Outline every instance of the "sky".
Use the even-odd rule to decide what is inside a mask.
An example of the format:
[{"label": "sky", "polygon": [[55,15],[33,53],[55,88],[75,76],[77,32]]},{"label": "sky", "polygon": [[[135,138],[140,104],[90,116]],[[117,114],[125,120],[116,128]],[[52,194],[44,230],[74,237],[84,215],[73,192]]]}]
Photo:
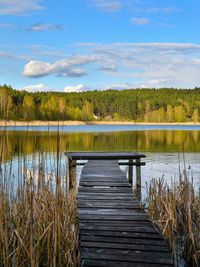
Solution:
[{"label": "sky", "polygon": [[6,84],[18,89],[24,89],[28,91],[63,91],[67,92],[74,91],[137,88],[156,88],[165,87],[192,88],[200,86],[200,18],[199,14],[200,6],[200,0],[72,0],[0,0],[0,84]]}]

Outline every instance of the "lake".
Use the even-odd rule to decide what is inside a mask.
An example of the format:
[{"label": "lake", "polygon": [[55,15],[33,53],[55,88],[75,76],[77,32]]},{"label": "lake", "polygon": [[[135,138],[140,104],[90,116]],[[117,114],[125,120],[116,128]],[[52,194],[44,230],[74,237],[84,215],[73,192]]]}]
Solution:
[{"label": "lake", "polygon": [[[41,155],[49,162],[54,162],[52,155],[54,155],[59,148],[59,152],[72,151],[119,151],[142,152],[146,154],[145,162],[146,166],[142,167],[142,179],[143,193],[146,183],[153,178],[157,178],[164,177],[169,184],[172,179],[179,179],[180,169],[183,170],[184,166],[190,177],[193,177],[196,187],[199,188],[200,182],[200,126],[190,125],[172,125],[174,126],[166,125],[81,125],[79,126],[68,126],[58,127],[54,126],[46,127],[42,126],[32,127],[7,127],[6,132],[2,126],[0,130],[1,157],[4,162],[12,162],[12,171],[14,176],[17,176],[17,170],[20,161],[26,161],[31,168]],[[61,164],[64,165],[65,161],[64,155],[62,155]],[[80,175],[80,166],[77,171]]]}]

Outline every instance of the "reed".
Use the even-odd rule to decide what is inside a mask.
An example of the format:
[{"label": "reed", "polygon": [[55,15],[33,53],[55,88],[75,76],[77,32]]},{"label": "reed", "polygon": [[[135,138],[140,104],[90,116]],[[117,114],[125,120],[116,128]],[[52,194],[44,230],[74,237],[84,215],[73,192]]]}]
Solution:
[{"label": "reed", "polygon": [[167,241],[175,259],[176,266],[200,266],[200,195],[195,191],[195,187],[192,179],[189,179],[185,170],[178,182],[174,182],[169,186],[162,178],[158,180],[152,180],[148,189],[148,214],[157,227],[162,230],[164,236]]},{"label": "reed", "polygon": [[17,164],[17,168],[13,169],[16,162],[5,163],[3,151],[7,142],[1,143],[0,182],[0,266],[29,266],[33,267],[40,266],[78,266],[79,262],[78,251],[78,230],[76,212],[76,187],[69,191],[66,173],[61,171],[64,163],[61,160],[61,154],[59,150],[59,137],[58,144],[57,153],[50,156],[46,153],[34,153],[28,160],[27,156],[18,155]]}]

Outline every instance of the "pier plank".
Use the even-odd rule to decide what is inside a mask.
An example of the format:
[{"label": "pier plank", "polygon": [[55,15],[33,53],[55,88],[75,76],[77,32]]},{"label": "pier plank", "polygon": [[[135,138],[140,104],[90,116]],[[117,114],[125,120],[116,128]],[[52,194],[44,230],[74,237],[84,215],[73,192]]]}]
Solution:
[{"label": "pier plank", "polygon": [[88,241],[90,242],[84,241],[81,242],[81,247],[90,248],[107,248],[118,249],[127,250],[125,249],[140,251],[151,251],[168,252],[168,250],[166,246],[158,246],[150,244],[142,244],[120,243],[115,243],[109,242],[111,243],[101,242],[94,242]]},{"label": "pier plank", "polygon": [[[158,267],[161,265],[149,263],[142,263],[134,262],[134,266],[132,262],[114,261],[106,260],[107,261],[99,260],[84,259],[83,261],[84,267],[118,267]],[[162,264],[162,267],[167,267],[172,266],[167,264]]]},{"label": "pier plank", "polygon": [[92,259],[105,260],[124,261],[145,263],[149,263],[160,264],[161,267],[163,263],[164,264],[168,264],[168,265],[172,264],[172,260],[169,256],[168,252],[162,252],[156,251],[152,252],[148,251],[142,251],[136,250],[138,251],[130,250],[111,249],[105,248],[107,249],[99,248],[82,248],[81,251],[81,259]]},{"label": "pier plank", "polygon": [[139,244],[159,246],[163,246],[166,247],[166,242],[163,240],[165,239],[146,239],[131,237],[127,237],[105,236],[92,236],[82,235],[81,233],[81,241],[99,242],[113,243],[120,244]]}]

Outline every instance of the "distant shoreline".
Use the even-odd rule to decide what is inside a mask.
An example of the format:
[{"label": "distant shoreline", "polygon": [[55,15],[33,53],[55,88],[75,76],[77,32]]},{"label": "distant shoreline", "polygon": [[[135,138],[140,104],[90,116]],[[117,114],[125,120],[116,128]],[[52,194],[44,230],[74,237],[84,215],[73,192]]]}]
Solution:
[{"label": "distant shoreline", "polygon": [[181,123],[171,123],[163,122],[165,123],[151,122],[152,123],[146,122],[141,122],[121,121],[86,121],[88,122],[80,121],[29,121],[31,122],[25,121],[10,121],[0,120],[0,127],[9,127],[30,126],[70,126],[89,125],[187,125],[185,126],[192,125],[200,125],[200,123],[187,122]]}]

